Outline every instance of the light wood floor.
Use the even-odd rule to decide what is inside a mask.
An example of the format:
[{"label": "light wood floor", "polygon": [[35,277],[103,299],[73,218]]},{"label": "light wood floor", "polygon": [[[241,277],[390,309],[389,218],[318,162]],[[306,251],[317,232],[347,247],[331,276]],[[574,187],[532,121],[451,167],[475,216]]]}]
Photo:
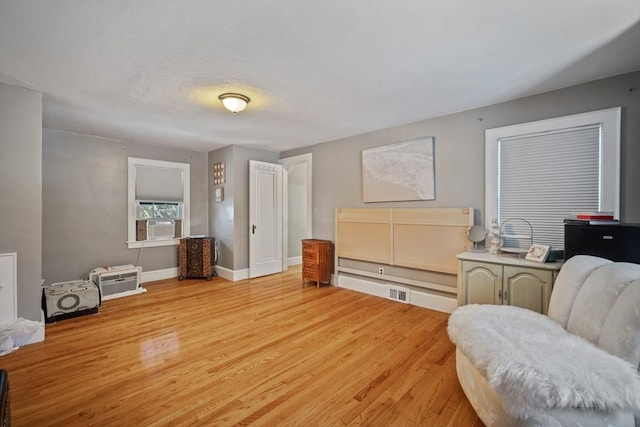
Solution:
[{"label": "light wood floor", "polygon": [[212,282],[191,279],[183,281],[169,280],[146,284],[147,293],[104,302],[98,314],[62,321],[46,327],[46,342],[27,346],[0,359],[0,365],[9,371],[14,426],[137,426],[192,425],[204,426],[253,425],[337,426],[341,425],[398,426],[482,426],[460,388],[455,371],[454,347],[445,333],[448,315],[335,287],[302,286],[299,269],[294,268],[285,273],[234,283],[216,277]]}]

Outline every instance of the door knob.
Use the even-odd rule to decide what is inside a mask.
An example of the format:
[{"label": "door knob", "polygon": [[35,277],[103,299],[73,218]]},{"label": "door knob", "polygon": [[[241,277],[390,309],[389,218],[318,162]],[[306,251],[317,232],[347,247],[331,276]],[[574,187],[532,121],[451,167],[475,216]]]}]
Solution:
[{"label": "door knob", "polygon": [[253,225],[252,226],[252,234],[256,234],[255,233],[256,228],[257,228],[255,224]]}]

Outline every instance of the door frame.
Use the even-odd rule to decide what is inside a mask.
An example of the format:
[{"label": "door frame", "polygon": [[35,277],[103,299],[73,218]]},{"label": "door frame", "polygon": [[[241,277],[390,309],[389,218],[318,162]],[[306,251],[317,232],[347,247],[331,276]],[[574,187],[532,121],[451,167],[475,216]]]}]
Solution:
[{"label": "door frame", "polygon": [[[295,165],[304,165],[306,170],[306,201],[305,238],[312,238],[313,234],[313,218],[312,205],[313,207],[312,198],[312,187],[313,189],[312,180],[313,173],[312,164],[312,153],[308,153],[300,155],[284,158],[279,160],[280,164],[282,164],[284,169],[288,170]],[[287,240],[282,244],[288,245]],[[287,204],[283,205],[288,208]]]}]

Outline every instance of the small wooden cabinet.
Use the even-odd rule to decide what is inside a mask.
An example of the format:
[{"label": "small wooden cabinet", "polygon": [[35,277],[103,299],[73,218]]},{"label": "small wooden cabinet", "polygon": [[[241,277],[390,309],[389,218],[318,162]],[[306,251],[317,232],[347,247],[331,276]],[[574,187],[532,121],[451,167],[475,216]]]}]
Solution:
[{"label": "small wooden cabinet", "polygon": [[332,241],[315,239],[304,239],[302,242],[302,257],[303,265],[302,272],[303,286],[307,280],[315,281],[318,288],[321,283],[330,283],[331,277],[333,253],[333,246]]},{"label": "small wooden cabinet", "polygon": [[182,280],[185,278],[205,278],[210,281],[215,274],[215,270],[211,267],[215,261],[215,255],[214,238],[184,238],[180,240],[179,249],[179,273],[178,280]]},{"label": "small wooden cabinet", "polygon": [[484,253],[473,253],[469,252],[457,255],[459,262],[458,287],[458,305],[481,304],[510,305],[526,308],[546,315],[553,285],[562,263],[558,262],[546,263],[539,263],[510,256],[501,256]]}]

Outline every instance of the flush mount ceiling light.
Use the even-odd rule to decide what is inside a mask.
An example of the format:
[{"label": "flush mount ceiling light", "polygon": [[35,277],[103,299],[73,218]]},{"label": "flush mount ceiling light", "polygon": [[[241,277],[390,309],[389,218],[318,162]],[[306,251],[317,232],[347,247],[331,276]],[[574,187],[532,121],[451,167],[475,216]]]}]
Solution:
[{"label": "flush mount ceiling light", "polygon": [[223,104],[225,108],[233,113],[237,113],[243,111],[246,107],[250,100],[247,96],[241,94],[233,93],[222,93],[219,97]]}]

